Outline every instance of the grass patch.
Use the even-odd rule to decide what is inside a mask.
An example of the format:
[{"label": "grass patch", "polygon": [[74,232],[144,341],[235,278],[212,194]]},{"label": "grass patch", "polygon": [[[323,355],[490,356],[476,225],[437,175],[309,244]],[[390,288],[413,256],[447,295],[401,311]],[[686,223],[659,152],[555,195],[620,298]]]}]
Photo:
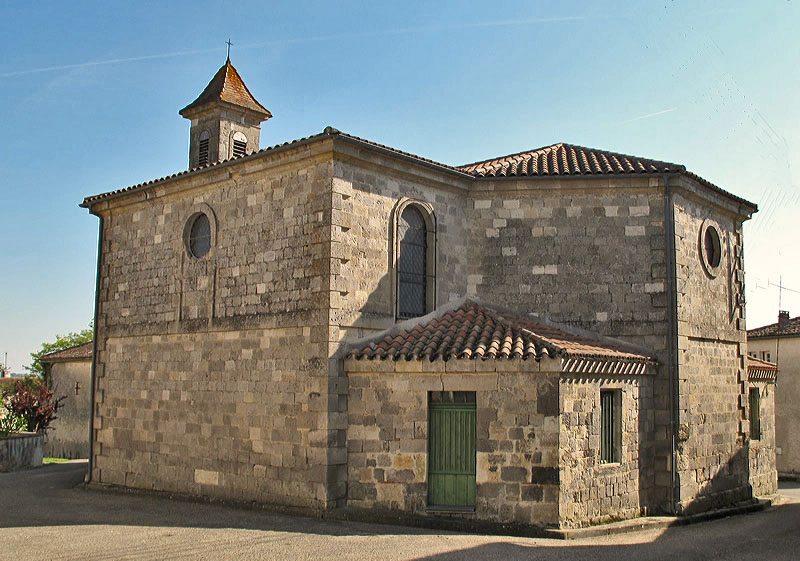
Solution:
[{"label": "grass patch", "polygon": [[70,461],[69,459],[63,458],[48,457],[44,457],[43,460],[43,464],[55,464],[64,463]]}]

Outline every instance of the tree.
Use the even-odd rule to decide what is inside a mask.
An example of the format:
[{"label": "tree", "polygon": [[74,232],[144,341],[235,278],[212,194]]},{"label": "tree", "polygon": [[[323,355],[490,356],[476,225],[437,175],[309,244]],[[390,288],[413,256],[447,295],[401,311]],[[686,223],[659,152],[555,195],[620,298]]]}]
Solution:
[{"label": "tree", "polygon": [[44,341],[40,350],[30,355],[33,360],[31,364],[25,367],[30,373],[38,376],[43,377],[44,373],[44,368],[39,359],[45,354],[65,349],[92,341],[93,337],[93,326],[91,322],[88,327],[79,332],[72,332],[65,335],[56,335],[56,341],[49,343]]}]

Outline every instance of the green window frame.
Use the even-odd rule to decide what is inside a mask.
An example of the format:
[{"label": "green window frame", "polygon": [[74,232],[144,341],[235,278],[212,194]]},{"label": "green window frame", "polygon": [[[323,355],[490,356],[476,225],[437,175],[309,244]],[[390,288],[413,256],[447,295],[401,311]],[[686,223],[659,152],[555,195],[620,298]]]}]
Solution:
[{"label": "green window frame", "polygon": [[601,437],[600,462],[604,464],[621,463],[621,444],[622,440],[621,421],[621,401],[622,394],[621,390],[601,390],[600,395],[600,414],[601,420],[600,435]]},{"label": "green window frame", "polygon": [[750,388],[749,393],[750,429],[750,436],[751,440],[761,440],[761,426],[760,403],[760,393],[758,388]]}]

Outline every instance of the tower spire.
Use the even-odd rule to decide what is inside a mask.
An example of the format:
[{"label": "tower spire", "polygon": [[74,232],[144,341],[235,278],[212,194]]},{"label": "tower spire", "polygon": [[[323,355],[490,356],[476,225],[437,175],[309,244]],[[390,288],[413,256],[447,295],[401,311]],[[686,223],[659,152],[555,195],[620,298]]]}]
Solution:
[{"label": "tower spire", "polygon": [[230,61],[230,49],[232,45],[232,43],[229,38],[227,42],[226,40],[227,48],[227,56],[226,63],[229,63]]},{"label": "tower spire", "polygon": [[[258,150],[260,139],[260,123],[271,118],[272,114],[254,98],[244,83],[241,77],[228,59],[212,79],[197,99],[179,111],[180,115],[191,120],[189,164],[190,168],[206,165],[234,157],[240,157]],[[228,40],[228,49],[233,44]]]}]

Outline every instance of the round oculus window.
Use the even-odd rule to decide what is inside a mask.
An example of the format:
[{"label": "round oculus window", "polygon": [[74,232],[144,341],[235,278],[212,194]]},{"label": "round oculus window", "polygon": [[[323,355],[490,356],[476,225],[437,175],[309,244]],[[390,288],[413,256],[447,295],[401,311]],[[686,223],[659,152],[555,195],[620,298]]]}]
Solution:
[{"label": "round oculus window", "polygon": [[187,242],[189,253],[196,258],[201,258],[207,255],[211,248],[211,226],[208,216],[203,213],[199,213],[193,220],[190,228]]},{"label": "round oculus window", "polygon": [[713,226],[711,226],[706,229],[704,237],[704,247],[705,257],[709,265],[714,268],[719,266],[721,259],[721,251],[719,234]]},{"label": "round oculus window", "polygon": [[711,277],[715,277],[722,261],[722,243],[719,231],[713,223],[706,222],[701,229],[700,246],[701,260],[704,268]]}]

